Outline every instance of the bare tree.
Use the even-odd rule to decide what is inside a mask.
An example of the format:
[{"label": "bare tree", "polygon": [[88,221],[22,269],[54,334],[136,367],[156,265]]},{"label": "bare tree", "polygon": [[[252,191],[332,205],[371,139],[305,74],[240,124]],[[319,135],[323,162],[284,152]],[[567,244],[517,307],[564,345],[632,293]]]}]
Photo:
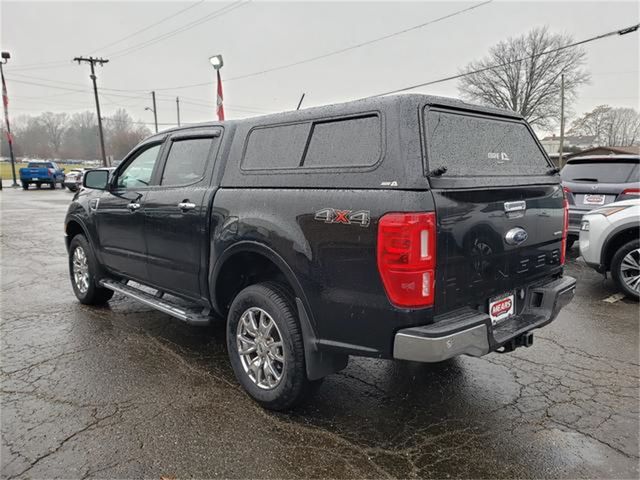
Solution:
[{"label": "bare tree", "polygon": [[586,53],[581,48],[571,47],[553,51],[571,44],[573,40],[570,36],[550,33],[547,27],[534,29],[519,37],[500,42],[490,49],[488,56],[478,61],[472,62],[463,69],[463,73],[479,71],[466,76],[460,80],[459,89],[465,99],[483,104],[511,110],[520,113],[533,125],[540,127],[551,127],[559,122],[560,110],[560,78],[564,73],[565,85],[565,105],[570,105],[575,99],[578,88],[589,81],[589,74],[582,68],[585,62]]},{"label": "bare tree", "polygon": [[632,108],[613,108],[607,105],[601,105],[573,121],[569,133],[576,135],[592,135],[596,137],[596,144],[604,146],[628,146],[640,143],[640,114]]},{"label": "bare tree", "polygon": [[48,141],[52,149],[54,155],[58,156],[68,124],[69,117],[67,113],[58,113],[46,112],[41,114],[38,120],[43,127],[46,133]]},{"label": "bare tree", "polygon": [[118,109],[111,117],[108,117],[105,123],[106,129],[107,146],[110,154],[117,159],[121,159],[138,143],[147,136],[151,135],[151,131],[145,126],[134,122],[126,110],[122,109]]},{"label": "bare tree", "polygon": [[596,137],[594,142],[598,145],[607,145],[607,135],[609,114],[612,108],[607,105],[601,105],[594,108],[591,112],[587,112],[582,116],[573,121],[567,134],[574,135],[586,135]]}]

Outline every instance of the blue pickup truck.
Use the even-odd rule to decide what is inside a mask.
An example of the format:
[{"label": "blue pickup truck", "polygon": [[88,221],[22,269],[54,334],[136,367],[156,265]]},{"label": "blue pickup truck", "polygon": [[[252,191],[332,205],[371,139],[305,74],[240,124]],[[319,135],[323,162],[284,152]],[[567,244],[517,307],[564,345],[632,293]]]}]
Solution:
[{"label": "blue pickup truck", "polygon": [[20,179],[24,190],[28,189],[30,184],[35,184],[37,188],[40,188],[42,184],[48,184],[51,189],[55,189],[56,184],[60,184],[63,189],[64,177],[64,169],[59,167],[55,162],[47,161],[41,161],[39,162],[30,162],[27,166],[20,169]]}]

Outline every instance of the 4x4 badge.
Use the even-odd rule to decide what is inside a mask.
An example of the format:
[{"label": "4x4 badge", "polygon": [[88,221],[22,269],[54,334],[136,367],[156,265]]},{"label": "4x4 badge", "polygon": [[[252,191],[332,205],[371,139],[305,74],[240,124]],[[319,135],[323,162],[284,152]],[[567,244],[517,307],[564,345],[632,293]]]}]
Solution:
[{"label": "4x4 badge", "polygon": [[323,208],[315,213],[314,219],[329,224],[357,224],[363,227],[368,227],[370,223],[370,212],[365,210],[351,211],[353,210],[342,210],[331,208]]}]

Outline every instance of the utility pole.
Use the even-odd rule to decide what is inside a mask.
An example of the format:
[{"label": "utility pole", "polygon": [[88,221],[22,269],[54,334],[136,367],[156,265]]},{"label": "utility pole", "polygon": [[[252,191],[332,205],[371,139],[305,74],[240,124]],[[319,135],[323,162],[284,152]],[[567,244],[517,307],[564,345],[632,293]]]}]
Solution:
[{"label": "utility pole", "polygon": [[152,96],[152,100],[153,106],[152,110],[154,115],[155,133],[158,133],[158,128],[157,111],[156,100],[155,91],[151,91]]},{"label": "utility pole", "polygon": [[558,166],[561,170],[563,167],[563,158],[564,136],[564,103],[565,99],[564,90],[564,73],[561,76],[561,101],[560,124],[560,140],[559,153]]},{"label": "utility pole", "polygon": [[90,78],[92,79],[95,99],[97,113],[97,117],[102,160],[105,167],[107,166],[107,162],[105,150],[104,138],[102,120],[99,101],[95,71],[95,64],[102,66],[110,61],[107,59],[88,57],[75,57],[73,61],[77,61],[79,65],[83,62],[90,63],[91,73]]},{"label": "utility pole", "polygon": [[179,128],[180,126],[180,110],[179,101],[179,97],[176,97],[177,118],[177,124]]},{"label": "utility pole", "polygon": [[[10,52],[3,51],[1,54],[0,69],[0,73],[2,84],[2,93],[7,137],[9,147],[12,171],[13,181],[12,187],[18,187],[15,169],[15,160],[13,148],[13,139],[11,134],[8,110],[8,96],[3,69],[3,65],[8,62],[10,56]],[[2,188],[2,179],[0,176],[0,191]]]}]

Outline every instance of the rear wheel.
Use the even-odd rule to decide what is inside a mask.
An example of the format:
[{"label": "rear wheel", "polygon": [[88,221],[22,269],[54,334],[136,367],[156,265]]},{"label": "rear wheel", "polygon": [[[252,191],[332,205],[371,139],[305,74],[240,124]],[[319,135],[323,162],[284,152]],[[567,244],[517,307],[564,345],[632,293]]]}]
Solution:
[{"label": "rear wheel", "polygon": [[22,182],[22,188],[25,190],[27,190],[29,186],[29,183],[25,182]]},{"label": "rear wheel", "polygon": [[71,281],[75,295],[81,303],[91,305],[98,305],[106,303],[113,296],[114,291],[98,286],[97,280],[98,265],[91,247],[84,235],[79,234],[72,239],[69,249],[69,270]]},{"label": "rear wheel", "polygon": [[56,188],[55,184],[56,185],[55,181],[51,183],[50,182],[50,187],[51,189],[55,189]]},{"label": "rear wheel", "polygon": [[41,188],[41,183],[36,183],[36,188],[39,189]]},{"label": "rear wheel", "polygon": [[275,282],[266,282],[247,287],[236,296],[230,308],[227,325],[227,344],[230,361],[236,377],[250,396],[264,407],[273,410],[285,410],[293,407],[301,402],[318,382],[309,382],[306,376],[303,339],[292,294],[286,286]]},{"label": "rear wheel", "polygon": [[613,279],[621,290],[628,296],[637,300],[640,296],[640,240],[633,240],[624,245],[614,254],[611,265],[611,271]]}]

